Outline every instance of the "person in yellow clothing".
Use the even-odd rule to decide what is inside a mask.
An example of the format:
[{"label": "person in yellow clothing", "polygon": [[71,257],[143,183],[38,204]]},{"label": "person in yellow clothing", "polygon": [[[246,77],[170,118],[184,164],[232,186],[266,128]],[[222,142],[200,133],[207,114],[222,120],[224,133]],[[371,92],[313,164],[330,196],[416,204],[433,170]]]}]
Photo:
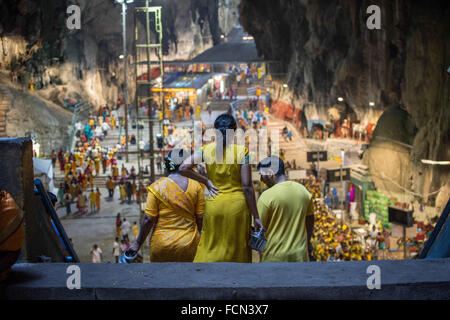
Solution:
[{"label": "person in yellow clothing", "polygon": [[96,194],[95,192],[96,198],[96,207],[97,211],[99,211],[101,207],[101,194],[99,189],[97,186],[96,190]]},{"label": "person in yellow clothing", "polygon": [[204,211],[204,194],[202,186],[198,182],[179,175],[179,166],[188,153],[180,149],[173,149],[165,159],[165,166],[169,176],[157,180],[147,188],[148,193],[145,214],[138,237],[126,254],[133,255],[138,252],[154,225],[154,229],[150,242],[151,254],[149,259],[153,262],[192,262],[196,253],[202,229],[202,218]]},{"label": "person in yellow clothing", "polygon": [[69,186],[69,192],[73,200],[74,199],[76,198],[78,193],[77,186],[73,183],[72,182]]},{"label": "person in yellow clothing", "polygon": [[95,159],[95,173],[97,177],[100,173],[100,158],[98,157],[96,158]]},{"label": "person in yellow clothing", "polygon": [[118,178],[119,172],[118,166],[117,168],[117,165],[114,165],[112,167],[112,171],[113,179],[115,182]]},{"label": "person in yellow clothing", "polygon": [[67,176],[68,176],[72,166],[71,165],[70,163],[66,162],[64,166],[65,174]]},{"label": "person in yellow clothing", "polygon": [[261,254],[261,262],[303,262],[308,261],[311,254],[312,247],[310,241],[313,234],[314,222],[314,206],[312,196],[304,186],[298,183],[287,180],[283,161],[274,155],[261,161],[257,166],[260,176],[260,180],[270,188],[263,192],[258,200],[258,210],[261,216],[261,221],[267,230],[266,237],[268,242]]},{"label": "person in yellow clothing", "polygon": [[85,153],[84,152],[80,154],[79,159],[79,167],[82,167],[83,166],[84,158]]},{"label": "person in yellow clothing", "polygon": [[[201,152],[196,152],[184,161],[179,172],[186,177],[199,181],[207,187],[209,192],[209,197],[205,205],[205,219],[202,235],[194,262],[235,262],[250,263],[252,259],[251,248],[249,244],[251,229],[252,216],[256,231],[260,230],[262,226],[257,209],[254,190],[251,177],[251,167],[249,163],[248,149],[243,146],[234,144],[232,139],[226,139],[227,131],[235,132],[237,125],[235,120],[230,114],[222,114],[214,121],[214,126],[218,131],[216,142],[203,146]],[[194,165],[204,161],[206,165],[207,177],[193,170]]]},{"label": "person in yellow clothing", "polygon": [[94,213],[96,210],[96,191],[95,193],[93,189],[92,189],[89,195],[90,203],[90,209],[91,213]]},{"label": "person in yellow clothing", "polygon": [[195,114],[197,119],[201,119],[201,106],[199,105],[197,105],[195,110]]},{"label": "person in yellow clothing", "polygon": [[77,200],[77,206],[78,212],[83,213],[85,212],[86,204],[87,199],[86,198],[82,192],[83,191],[79,191],[78,193]]},{"label": "person in yellow clothing", "polygon": [[75,162],[78,163],[79,163],[80,153],[81,152],[75,152],[74,156],[75,158]]},{"label": "person in yellow clothing", "polygon": [[121,171],[121,175],[123,176],[127,176],[128,174],[128,172],[124,164],[122,163]]},{"label": "person in yellow clothing", "polygon": [[73,175],[77,175],[76,174],[77,165],[76,162],[72,160],[71,162],[72,172]]},{"label": "person in yellow clothing", "polygon": [[82,182],[82,186],[84,190],[86,190],[88,185],[88,177],[85,176],[85,177]]},{"label": "person in yellow clothing", "polygon": [[134,240],[134,242],[137,238],[139,234],[139,230],[138,226],[136,222],[135,221],[132,227],[132,232]]},{"label": "person in yellow clothing", "polygon": [[127,196],[126,194],[125,183],[124,184],[123,182],[119,184],[120,195],[120,199],[122,202],[126,200]]},{"label": "person in yellow clothing", "polygon": [[92,170],[94,169],[94,165],[95,165],[94,159],[93,159],[90,157],[86,157],[87,166],[89,166]]},{"label": "person in yellow clothing", "polygon": [[92,187],[93,189],[94,185],[94,180],[93,175],[94,174],[90,173],[88,179],[89,179],[89,183],[90,187]]}]

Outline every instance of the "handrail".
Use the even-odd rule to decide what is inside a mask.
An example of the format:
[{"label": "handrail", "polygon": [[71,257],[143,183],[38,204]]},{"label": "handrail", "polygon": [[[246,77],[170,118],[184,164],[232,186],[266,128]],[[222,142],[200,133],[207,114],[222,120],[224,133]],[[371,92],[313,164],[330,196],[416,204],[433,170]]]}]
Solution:
[{"label": "handrail", "polygon": [[70,133],[68,143],[66,149],[67,152],[71,152],[73,148],[73,142],[75,134],[75,130],[76,118],[77,118],[76,114],[77,108],[75,108],[73,114],[72,118],[71,125]]},{"label": "handrail", "polygon": [[450,199],[447,203],[445,208],[440,217],[440,218],[432,232],[432,233],[429,238],[426,242],[420,254],[419,259],[427,259],[430,251],[444,226],[447,222],[450,210]]},{"label": "handrail", "polygon": [[51,217],[52,221],[65,249],[67,249],[72,258],[72,262],[76,263],[80,262],[78,257],[75,252],[60,221],[52,204],[51,203],[47,193],[44,188],[40,179],[34,179],[34,183],[42,201],[42,203],[46,211],[49,215]]},{"label": "handrail", "polygon": [[122,127],[121,123],[119,123],[119,127],[118,140],[118,144],[121,144],[121,137],[122,131]]},{"label": "handrail", "polygon": [[74,109],[71,124],[71,132],[70,132],[68,144],[66,150],[67,152],[71,152],[74,148],[75,136],[76,131],[75,128],[77,121],[78,114],[83,106],[84,106],[85,102],[79,102],[74,105]]}]

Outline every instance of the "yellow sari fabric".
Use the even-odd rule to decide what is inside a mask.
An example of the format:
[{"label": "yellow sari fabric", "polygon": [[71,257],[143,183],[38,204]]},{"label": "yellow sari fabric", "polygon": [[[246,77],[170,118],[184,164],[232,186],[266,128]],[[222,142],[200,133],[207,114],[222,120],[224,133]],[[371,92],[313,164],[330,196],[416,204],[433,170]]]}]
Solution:
[{"label": "yellow sari fabric", "polygon": [[249,238],[251,230],[251,215],[247,205],[246,199],[242,189],[240,172],[242,164],[248,163],[248,157],[249,153],[247,147],[234,144],[228,146],[224,151],[222,164],[216,161],[216,144],[212,143],[202,147],[203,158],[206,164],[207,173],[208,177],[219,190],[219,195],[214,199],[206,200],[203,224],[202,235],[194,262],[230,262],[251,263],[251,249],[249,245]]},{"label": "yellow sari fabric", "polygon": [[190,179],[188,181],[188,186],[185,192],[170,178],[161,178],[147,188],[148,194],[145,213],[150,216],[158,219],[153,232],[150,242],[151,253],[149,258],[153,262],[192,262],[195,256],[200,238],[196,222],[196,216],[203,215],[205,202],[203,189],[199,183]]}]

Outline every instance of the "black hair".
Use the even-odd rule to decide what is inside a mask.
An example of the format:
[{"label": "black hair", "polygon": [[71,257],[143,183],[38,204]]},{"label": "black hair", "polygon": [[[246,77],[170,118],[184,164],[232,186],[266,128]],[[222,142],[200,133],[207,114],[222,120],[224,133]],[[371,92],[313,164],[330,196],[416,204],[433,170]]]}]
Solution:
[{"label": "black hair", "polygon": [[169,174],[173,173],[178,172],[179,168],[184,160],[188,154],[185,150],[181,149],[175,149],[171,150],[168,156],[164,158],[164,166],[165,168]]},{"label": "black hair", "polygon": [[285,168],[284,163],[282,159],[276,156],[272,156],[264,159],[258,163],[257,167],[258,171],[261,168],[269,168],[273,169],[276,168],[276,171],[274,170],[275,175],[278,176],[285,175]]},{"label": "black hair", "polygon": [[[226,131],[231,129],[232,130],[236,130],[237,126],[237,124],[235,118],[229,114],[225,113],[226,114],[222,114],[217,117],[214,123],[214,128],[220,131],[222,135],[223,146],[225,147],[226,145]],[[219,136],[217,140],[220,140]]]}]

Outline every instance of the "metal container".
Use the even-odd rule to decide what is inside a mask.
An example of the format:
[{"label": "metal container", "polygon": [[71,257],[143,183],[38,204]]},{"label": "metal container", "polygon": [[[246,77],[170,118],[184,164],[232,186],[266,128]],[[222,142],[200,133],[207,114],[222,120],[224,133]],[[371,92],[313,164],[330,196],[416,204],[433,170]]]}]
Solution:
[{"label": "metal container", "polygon": [[130,256],[126,255],[126,252],[124,252],[119,258],[119,263],[123,263],[127,264],[129,263],[133,263],[135,259],[137,256],[137,254],[133,255],[135,256]]},{"label": "metal container", "polygon": [[267,230],[263,229],[262,228],[259,232],[255,232],[251,233],[250,245],[252,249],[253,249],[259,252],[262,252],[267,243],[267,241],[265,237]]}]

